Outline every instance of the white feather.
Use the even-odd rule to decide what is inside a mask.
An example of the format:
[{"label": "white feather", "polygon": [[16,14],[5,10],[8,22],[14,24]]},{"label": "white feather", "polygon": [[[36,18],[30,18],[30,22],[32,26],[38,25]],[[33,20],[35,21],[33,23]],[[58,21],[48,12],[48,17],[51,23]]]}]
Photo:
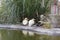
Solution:
[{"label": "white feather", "polygon": [[22,23],[23,25],[27,25],[28,24],[28,20],[26,19],[24,19]]},{"label": "white feather", "polygon": [[42,24],[45,22],[42,21],[38,21]]},{"label": "white feather", "polygon": [[43,18],[44,16],[45,15],[40,15],[40,18]]},{"label": "white feather", "polygon": [[45,16],[44,15],[40,15],[41,21],[44,20]]},{"label": "white feather", "polygon": [[29,22],[28,26],[29,25],[30,28],[35,22],[34,19],[31,19]]}]

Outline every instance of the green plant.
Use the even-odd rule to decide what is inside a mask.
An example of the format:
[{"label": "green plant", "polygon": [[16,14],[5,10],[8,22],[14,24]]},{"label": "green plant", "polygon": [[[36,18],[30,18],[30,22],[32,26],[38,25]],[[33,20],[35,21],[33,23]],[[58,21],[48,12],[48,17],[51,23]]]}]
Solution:
[{"label": "green plant", "polygon": [[38,17],[42,14],[46,14],[45,13],[50,11],[48,4],[50,0],[45,0],[44,3],[45,6],[43,8],[41,5],[42,0],[2,0],[2,7],[0,7],[0,11],[1,9],[0,14],[0,23],[11,23],[15,24],[16,23],[20,23],[25,17],[30,18],[28,19],[34,18],[38,21],[40,18]]}]

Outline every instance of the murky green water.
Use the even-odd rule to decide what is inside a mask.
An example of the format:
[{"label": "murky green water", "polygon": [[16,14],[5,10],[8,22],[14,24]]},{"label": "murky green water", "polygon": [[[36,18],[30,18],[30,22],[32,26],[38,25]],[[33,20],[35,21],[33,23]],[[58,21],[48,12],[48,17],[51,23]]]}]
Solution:
[{"label": "murky green water", "polygon": [[60,40],[60,36],[54,36],[42,35],[34,34],[34,36],[24,35],[23,35],[22,31],[18,30],[0,30],[0,40]]}]

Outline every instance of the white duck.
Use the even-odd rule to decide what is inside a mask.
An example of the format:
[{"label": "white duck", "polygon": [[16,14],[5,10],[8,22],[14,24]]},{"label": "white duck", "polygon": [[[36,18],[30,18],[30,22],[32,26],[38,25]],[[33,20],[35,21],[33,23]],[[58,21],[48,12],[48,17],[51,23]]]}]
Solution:
[{"label": "white duck", "polygon": [[34,23],[35,25],[35,19],[34,18],[30,20],[29,21],[28,26],[31,27]]},{"label": "white duck", "polygon": [[44,22],[42,21],[37,21],[40,23],[39,26],[43,26],[44,24]]},{"label": "white duck", "polygon": [[[23,25],[27,25],[28,23],[28,19],[26,17],[22,22]],[[23,31],[21,32],[25,35],[27,35],[28,32],[27,31]]]},{"label": "white duck", "polygon": [[40,22],[41,24],[45,23],[42,21],[37,21]]},{"label": "white duck", "polygon": [[[30,27],[35,24],[35,19],[34,18],[30,20],[29,21],[28,27],[29,26]],[[34,32],[28,32],[29,36],[33,36],[34,34]]]},{"label": "white duck", "polygon": [[40,15],[41,19],[44,15]]},{"label": "white duck", "polygon": [[44,19],[44,15],[40,15],[41,20],[43,20]]},{"label": "white duck", "polygon": [[28,19],[26,17],[22,22],[23,25],[27,25],[28,23]]}]

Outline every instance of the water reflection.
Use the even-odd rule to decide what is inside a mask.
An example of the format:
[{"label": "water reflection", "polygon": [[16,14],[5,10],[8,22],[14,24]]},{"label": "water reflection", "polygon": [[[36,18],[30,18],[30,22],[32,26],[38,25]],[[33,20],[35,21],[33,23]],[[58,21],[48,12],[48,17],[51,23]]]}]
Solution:
[{"label": "water reflection", "polygon": [[40,35],[36,34],[33,36],[25,35],[27,36],[23,35],[22,31],[18,30],[0,30],[0,40],[60,40],[60,36],[52,36],[44,35]]},{"label": "water reflection", "polygon": [[1,0],[0,1],[0,8],[2,6],[1,1]]}]

